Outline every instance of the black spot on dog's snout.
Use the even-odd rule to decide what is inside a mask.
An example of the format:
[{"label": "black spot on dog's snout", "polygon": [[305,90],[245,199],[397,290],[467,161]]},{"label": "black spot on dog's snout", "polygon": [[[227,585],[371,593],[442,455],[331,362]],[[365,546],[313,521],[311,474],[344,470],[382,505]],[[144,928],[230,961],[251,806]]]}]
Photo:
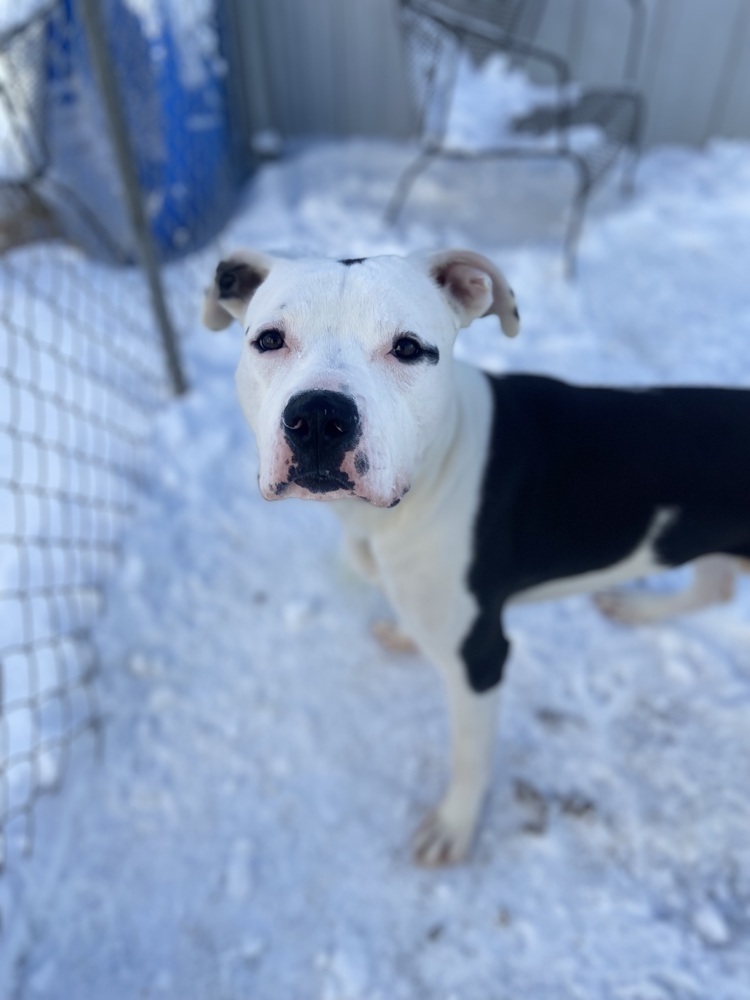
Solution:
[{"label": "black spot on dog's snout", "polygon": [[514,307],[513,312],[515,318],[520,321],[520,316],[519,311],[517,307]]},{"label": "black spot on dog's snout", "polygon": [[369,470],[370,465],[368,457],[364,453],[360,452],[355,456],[354,463],[355,470],[359,476],[364,476]]},{"label": "black spot on dog's snout", "polygon": [[366,258],[349,258],[347,259],[341,259],[339,262],[346,266],[350,266],[354,264],[360,264],[365,262]]}]

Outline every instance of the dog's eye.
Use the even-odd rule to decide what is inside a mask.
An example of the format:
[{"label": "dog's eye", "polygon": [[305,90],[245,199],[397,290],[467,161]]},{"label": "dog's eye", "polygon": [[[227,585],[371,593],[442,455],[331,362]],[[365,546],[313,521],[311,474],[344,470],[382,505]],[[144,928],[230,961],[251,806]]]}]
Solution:
[{"label": "dog's eye", "polygon": [[421,344],[414,337],[406,336],[401,336],[394,343],[391,353],[400,361],[409,362],[418,360],[424,352]]},{"label": "dog's eye", "polygon": [[259,352],[275,351],[283,347],[285,342],[283,334],[280,330],[274,329],[269,329],[262,332],[254,341],[254,345]]}]

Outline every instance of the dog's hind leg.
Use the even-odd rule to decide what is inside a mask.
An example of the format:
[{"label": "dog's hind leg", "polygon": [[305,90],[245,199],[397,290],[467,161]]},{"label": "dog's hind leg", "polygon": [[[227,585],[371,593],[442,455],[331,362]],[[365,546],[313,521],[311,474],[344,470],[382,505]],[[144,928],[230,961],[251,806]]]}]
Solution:
[{"label": "dog's hind leg", "polygon": [[711,555],[697,559],[693,565],[693,579],[690,585],[683,590],[675,593],[659,594],[636,591],[608,591],[595,595],[594,600],[601,612],[608,617],[626,624],[649,624],[659,622],[666,618],[691,612],[719,603],[727,602],[732,599],[740,563],[735,557],[724,555]]}]

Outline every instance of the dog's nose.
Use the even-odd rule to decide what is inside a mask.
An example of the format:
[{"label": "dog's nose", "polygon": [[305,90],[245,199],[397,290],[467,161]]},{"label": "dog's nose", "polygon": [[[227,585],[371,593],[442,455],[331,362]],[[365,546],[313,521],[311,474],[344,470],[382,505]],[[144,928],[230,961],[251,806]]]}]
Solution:
[{"label": "dog's nose", "polygon": [[336,459],[338,467],[346,452],[352,449],[359,439],[360,427],[359,414],[355,403],[351,398],[341,393],[319,390],[311,390],[296,395],[288,403],[283,414],[283,427],[285,436],[296,455],[314,456],[321,471]]}]

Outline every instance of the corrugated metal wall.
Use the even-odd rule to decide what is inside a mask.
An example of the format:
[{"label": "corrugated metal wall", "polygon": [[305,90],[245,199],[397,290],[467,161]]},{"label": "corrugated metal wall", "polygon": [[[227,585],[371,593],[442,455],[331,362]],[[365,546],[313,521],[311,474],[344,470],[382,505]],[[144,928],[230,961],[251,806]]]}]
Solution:
[{"label": "corrugated metal wall", "polygon": [[[664,143],[702,144],[712,135],[750,138],[750,0],[646,0],[646,34],[636,83],[649,100],[645,144]],[[628,5],[622,0],[549,0],[547,14],[540,30],[539,43],[560,52],[570,58],[574,77],[585,84],[616,84],[622,80],[624,37],[628,22]],[[579,11],[583,27],[579,37],[571,37],[570,27]]]},{"label": "corrugated metal wall", "polygon": [[390,0],[234,0],[234,14],[246,56],[241,60],[245,76],[250,117],[256,128],[276,127],[284,136],[320,134],[408,135],[411,125],[395,6]]},{"label": "corrugated metal wall", "polygon": [[[243,61],[244,86],[250,119],[254,128],[275,127],[285,136],[320,134],[407,135],[411,121],[397,25],[396,0],[233,0]],[[712,135],[750,138],[750,0],[646,0],[647,30],[636,81],[649,99],[646,144],[669,142],[700,144]],[[621,83],[629,13],[627,0],[550,0],[537,42],[570,58],[574,77],[587,84]]]}]

